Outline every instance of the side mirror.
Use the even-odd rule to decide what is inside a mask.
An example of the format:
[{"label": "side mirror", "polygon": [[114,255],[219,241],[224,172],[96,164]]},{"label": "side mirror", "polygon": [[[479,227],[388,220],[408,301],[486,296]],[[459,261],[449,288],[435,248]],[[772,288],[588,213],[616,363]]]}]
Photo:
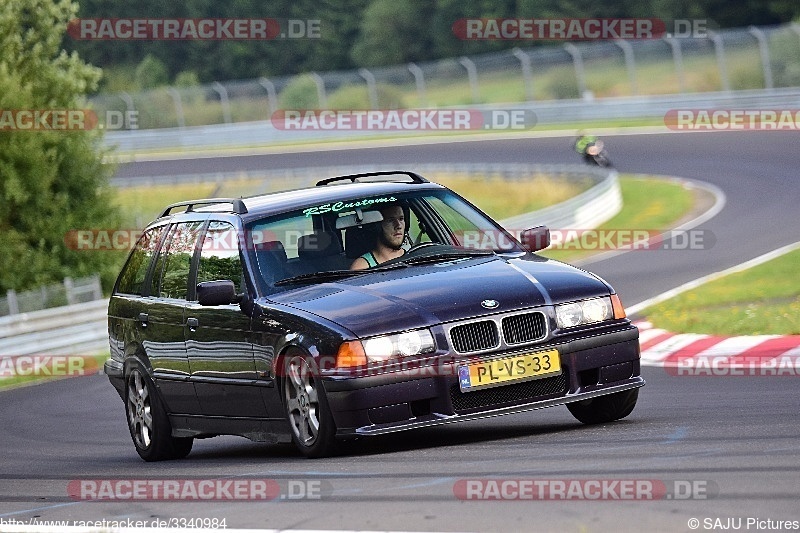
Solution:
[{"label": "side mirror", "polygon": [[229,280],[219,280],[215,281],[208,281],[199,283],[196,287],[198,300],[201,306],[210,306],[225,305],[235,303],[238,299],[236,293],[235,286],[233,282]]},{"label": "side mirror", "polygon": [[551,242],[549,229],[545,226],[536,226],[536,227],[524,230],[521,235],[521,242],[525,248],[532,252],[534,252],[548,248]]}]

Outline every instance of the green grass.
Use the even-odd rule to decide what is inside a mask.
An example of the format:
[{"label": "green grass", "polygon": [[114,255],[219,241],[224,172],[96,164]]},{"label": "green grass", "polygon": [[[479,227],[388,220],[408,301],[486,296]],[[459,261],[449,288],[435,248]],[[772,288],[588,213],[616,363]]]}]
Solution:
[{"label": "green grass", "polygon": [[493,218],[498,220],[544,208],[569,199],[589,188],[592,183],[587,180],[581,183],[569,182],[540,174],[518,181],[509,181],[497,176],[485,176],[477,177],[465,175],[441,175],[429,176],[431,180],[447,186],[470,201]]},{"label": "green grass", "polygon": [[[672,181],[654,178],[623,175],[619,179],[623,202],[623,206],[620,212],[605,223],[599,226],[597,230],[613,230],[620,229],[647,230],[659,232],[670,228],[691,210],[694,204],[694,194],[682,185]],[[577,240],[573,244],[567,243],[561,246],[562,249],[555,248],[543,250],[540,255],[566,262],[575,261],[606,250],[585,250],[577,249]]]},{"label": "green grass", "polygon": [[120,208],[124,224],[130,229],[139,229],[157,217],[167,205],[181,201],[211,197],[215,193],[216,185],[212,183],[205,183],[201,184],[156,185],[116,188],[115,203]]},{"label": "green grass", "polygon": [[721,335],[800,334],[800,278],[797,273],[800,262],[800,249],[742,272],[730,274],[647,309],[640,313],[656,327],[675,332],[698,333]]}]

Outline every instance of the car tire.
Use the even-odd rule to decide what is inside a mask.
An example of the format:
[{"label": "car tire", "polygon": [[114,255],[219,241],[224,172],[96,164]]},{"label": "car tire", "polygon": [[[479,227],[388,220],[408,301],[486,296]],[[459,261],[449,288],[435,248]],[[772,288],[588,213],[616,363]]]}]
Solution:
[{"label": "car tire", "polygon": [[284,407],[290,427],[292,440],[297,448],[306,456],[312,458],[324,457],[334,453],[336,444],[336,428],[319,375],[318,368],[312,357],[299,350],[293,349],[288,352],[283,360],[284,373],[282,382]]},{"label": "car tire", "polygon": [[148,462],[184,458],[190,453],[194,439],[190,437],[177,438],[171,435],[171,426],[165,409],[152,381],[144,368],[137,362],[130,369],[126,377],[125,397],[126,415],[131,436],[137,452],[141,458]]},{"label": "car tire", "polygon": [[621,419],[629,415],[635,407],[637,402],[639,389],[637,388],[612,394],[597,397],[587,400],[569,403],[566,405],[570,412],[576,419],[585,424],[598,424],[605,423]]}]

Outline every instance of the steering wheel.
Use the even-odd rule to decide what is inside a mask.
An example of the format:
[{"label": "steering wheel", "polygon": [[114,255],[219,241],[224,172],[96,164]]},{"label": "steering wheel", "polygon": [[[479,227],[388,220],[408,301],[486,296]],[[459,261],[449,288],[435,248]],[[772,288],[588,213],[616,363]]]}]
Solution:
[{"label": "steering wheel", "polygon": [[412,246],[406,253],[409,254],[418,250],[421,249],[432,246],[436,246],[440,244],[441,243],[429,242],[420,242],[422,243],[417,243]]}]

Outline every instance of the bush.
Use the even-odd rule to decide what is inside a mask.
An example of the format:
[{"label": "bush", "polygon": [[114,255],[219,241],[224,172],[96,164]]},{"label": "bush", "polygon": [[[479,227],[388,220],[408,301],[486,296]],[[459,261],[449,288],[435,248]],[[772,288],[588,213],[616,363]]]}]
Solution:
[{"label": "bush", "polygon": [[573,67],[561,67],[552,69],[545,84],[545,91],[548,97],[554,99],[574,99],[580,97],[575,73]]},{"label": "bush", "polygon": [[319,102],[316,83],[311,75],[305,74],[294,77],[280,93],[279,98],[279,107],[286,109],[313,109],[321,107]]},{"label": "bush", "polygon": [[135,75],[135,82],[140,89],[146,89],[153,88],[167,84],[169,76],[166,66],[157,58],[149,54],[136,66]]},{"label": "bush", "polygon": [[800,46],[798,43],[798,36],[791,31],[787,31],[773,37],[770,44],[771,62],[775,87],[793,87],[800,86],[800,54]]},{"label": "bush", "polygon": [[[344,85],[328,97],[328,109],[371,109],[371,105],[368,89],[366,85]],[[402,91],[390,85],[382,84],[376,85],[378,109],[400,109],[405,107]]]},{"label": "bush", "polygon": [[197,73],[193,71],[181,71],[175,76],[174,86],[179,87],[196,87],[200,85],[199,79]]}]

